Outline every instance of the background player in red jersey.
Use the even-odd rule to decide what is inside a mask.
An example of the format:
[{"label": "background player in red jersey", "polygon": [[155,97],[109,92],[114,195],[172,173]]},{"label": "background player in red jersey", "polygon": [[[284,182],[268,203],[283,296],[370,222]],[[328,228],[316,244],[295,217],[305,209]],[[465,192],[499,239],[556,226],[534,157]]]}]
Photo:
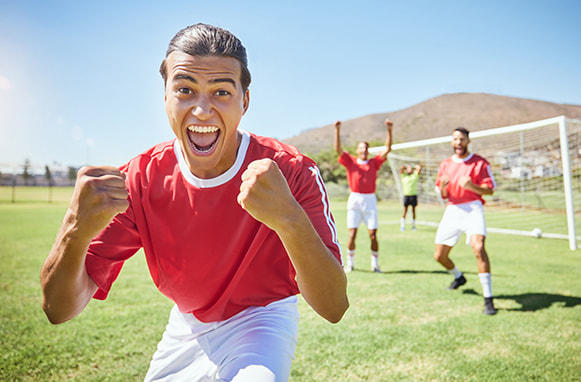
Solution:
[{"label": "background player in red jersey", "polygon": [[59,323],[72,319],[82,311],[92,298],[105,299],[125,261],[143,247],[152,278],[158,289],[175,303],[165,332],[150,365],[145,381],[162,380],[278,381],[288,379],[298,335],[298,292],[323,317],[333,323],[340,320],[348,307],[345,276],[341,264],[341,252],[324,185],[316,164],[292,147],[274,140],[238,130],[238,124],[248,108],[250,76],[245,49],[241,42],[228,31],[205,24],[198,24],[183,29],[172,39],[160,70],[165,83],[165,110],[176,139],[161,143],[137,156],[121,167],[85,167],[79,171],[73,197],[53,246],[42,269],[43,308],[51,322]]},{"label": "background player in red jersey", "polygon": [[378,263],[378,248],[377,233],[378,225],[376,189],[377,174],[381,166],[386,160],[388,155],[391,150],[393,122],[387,119],[385,123],[387,131],[384,151],[372,158],[368,158],[369,143],[363,141],[359,143],[356,150],[357,156],[352,155],[342,149],[340,135],[341,121],[334,123],[335,131],[334,148],[339,156],[338,160],[346,169],[350,193],[347,205],[347,227],[349,231],[348,247],[345,271],[352,272],[354,265],[355,243],[358,228],[362,221],[366,224],[371,242],[371,269],[375,272],[381,272]]},{"label": "background player in red jersey", "polygon": [[452,146],[455,154],[441,162],[436,179],[436,189],[444,199],[448,200],[445,211],[438,228],[435,241],[436,247],[434,257],[445,269],[455,277],[448,289],[453,290],[458,288],[466,283],[466,279],[449,257],[450,250],[457,242],[464,231],[476,257],[478,272],[483,290],[484,302],[484,314],[493,315],[498,311],[494,308],[491,284],[490,261],[485,248],[486,228],[483,208],[484,200],[481,195],[491,195],[495,187],[495,182],[490,165],[485,158],[469,152],[468,147],[470,142],[468,130],[462,127],[457,127],[452,134]]}]

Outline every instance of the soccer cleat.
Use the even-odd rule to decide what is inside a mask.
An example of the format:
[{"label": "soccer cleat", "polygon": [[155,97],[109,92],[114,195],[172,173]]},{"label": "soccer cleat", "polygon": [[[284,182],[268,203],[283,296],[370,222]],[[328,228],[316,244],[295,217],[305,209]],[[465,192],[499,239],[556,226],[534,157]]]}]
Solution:
[{"label": "soccer cleat", "polygon": [[376,273],[382,273],[382,272],[378,266],[374,267],[372,267],[372,271]]},{"label": "soccer cleat", "polygon": [[466,284],[466,279],[462,274],[461,276],[453,280],[453,281],[447,289],[450,290],[455,290],[459,288],[461,286],[465,284]]},{"label": "soccer cleat", "polygon": [[346,265],[344,268],[345,273],[349,273],[353,271],[354,268],[353,265]]},{"label": "soccer cleat", "polygon": [[417,231],[416,227],[414,226],[413,225],[412,229],[414,232]]},{"label": "soccer cleat", "polygon": [[405,231],[405,227],[406,226],[402,225],[401,224],[400,229],[403,233]]},{"label": "soccer cleat", "polygon": [[488,315],[494,315],[497,313],[497,309],[494,307],[493,298],[491,297],[485,297],[484,300],[484,307],[483,314]]}]

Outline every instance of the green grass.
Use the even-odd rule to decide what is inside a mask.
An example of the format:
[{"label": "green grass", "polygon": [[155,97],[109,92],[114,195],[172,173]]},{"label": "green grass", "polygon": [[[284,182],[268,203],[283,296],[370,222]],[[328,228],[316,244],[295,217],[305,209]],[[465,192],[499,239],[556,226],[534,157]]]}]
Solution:
[{"label": "green grass", "polygon": [[0,204],[10,203],[17,204],[32,204],[59,203],[68,202],[72,194],[72,187],[30,187],[20,186],[12,187],[0,186]]},{"label": "green grass", "polygon": [[[487,248],[492,261],[493,288],[499,313],[492,317],[482,315],[482,298],[474,257],[469,247],[458,243],[451,255],[469,281],[460,291],[448,292],[445,288],[452,279],[432,258],[435,227],[419,226],[417,232],[400,232],[398,223],[402,208],[396,203],[380,202],[380,263],[384,274],[370,273],[369,240],[363,226],[357,239],[356,270],[348,275],[350,308],[340,323],[331,325],[318,316],[300,299],[301,322],[296,357],[291,373],[291,381],[575,381],[581,378],[581,251],[570,251],[566,240],[540,239],[495,234],[487,237]],[[70,197],[70,189],[62,189],[59,198],[48,204],[46,189],[13,203],[3,197],[5,190],[0,189],[0,372],[0,381],[141,381],[146,373],[149,361],[163,332],[172,304],[156,290],[148,274],[143,255],[128,260],[107,301],[94,301],[74,320],[57,326],[51,325],[42,313],[39,271],[54,239]],[[346,245],[345,200],[333,200],[332,205],[342,245]],[[418,220],[427,220],[428,215],[438,216],[443,211],[418,206]]]},{"label": "green grass", "polygon": [[[498,235],[490,235],[487,240],[487,248],[492,261],[493,287],[499,312],[495,317],[483,316],[481,289],[471,248],[459,243],[450,255],[466,274],[469,283],[459,291],[449,292],[444,288],[453,280],[432,258],[435,227],[418,226],[418,232],[399,232],[399,224],[382,224],[379,230],[381,274],[370,273],[369,240],[364,229],[358,233],[355,266],[360,269],[348,275],[351,307],[341,322],[334,326],[327,325],[313,313],[304,308],[296,360],[292,372],[292,380],[302,381],[577,381],[581,376],[581,273],[581,252],[569,250],[567,241]],[[346,246],[345,207],[343,201],[334,201],[332,206],[340,233],[342,245]],[[379,207],[382,220],[397,222],[402,210],[397,204],[382,202]],[[421,205],[418,209],[418,219],[425,219]]]}]

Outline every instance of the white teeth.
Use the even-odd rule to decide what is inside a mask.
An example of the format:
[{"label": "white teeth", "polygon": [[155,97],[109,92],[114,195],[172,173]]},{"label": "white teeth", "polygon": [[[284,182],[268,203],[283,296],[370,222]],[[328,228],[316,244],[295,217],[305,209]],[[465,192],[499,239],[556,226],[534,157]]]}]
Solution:
[{"label": "white teeth", "polygon": [[199,133],[212,133],[218,131],[218,128],[215,126],[206,126],[190,125],[189,127],[188,125],[188,130],[192,132]]}]

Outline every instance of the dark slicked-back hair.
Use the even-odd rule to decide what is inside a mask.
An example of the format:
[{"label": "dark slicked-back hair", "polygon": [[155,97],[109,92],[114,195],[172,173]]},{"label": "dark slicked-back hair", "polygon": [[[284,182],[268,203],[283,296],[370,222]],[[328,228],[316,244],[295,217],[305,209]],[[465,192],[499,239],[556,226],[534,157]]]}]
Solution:
[{"label": "dark slicked-back hair", "polygon": [[238,38],[228,31],[221,28],[210,25],[200,23],[189,26],[179,31],[170,42],[164,59],[159,69],[165,84],[167,80],[166,58],[173,52],[182,52],[192,56],[222,56],[235,58],[240,62],[241,70],[241,86],[245,92],[248,88],[252,79],[249,71],[246,50]]},{"label": "dark slicked-back hair", "polygon": [[454,129],[452,133],[456,132],[456,131],[460,132],[466,136],[468,139],[469,137],[469,132],[466,128],[462,127],[458,127]]}]

